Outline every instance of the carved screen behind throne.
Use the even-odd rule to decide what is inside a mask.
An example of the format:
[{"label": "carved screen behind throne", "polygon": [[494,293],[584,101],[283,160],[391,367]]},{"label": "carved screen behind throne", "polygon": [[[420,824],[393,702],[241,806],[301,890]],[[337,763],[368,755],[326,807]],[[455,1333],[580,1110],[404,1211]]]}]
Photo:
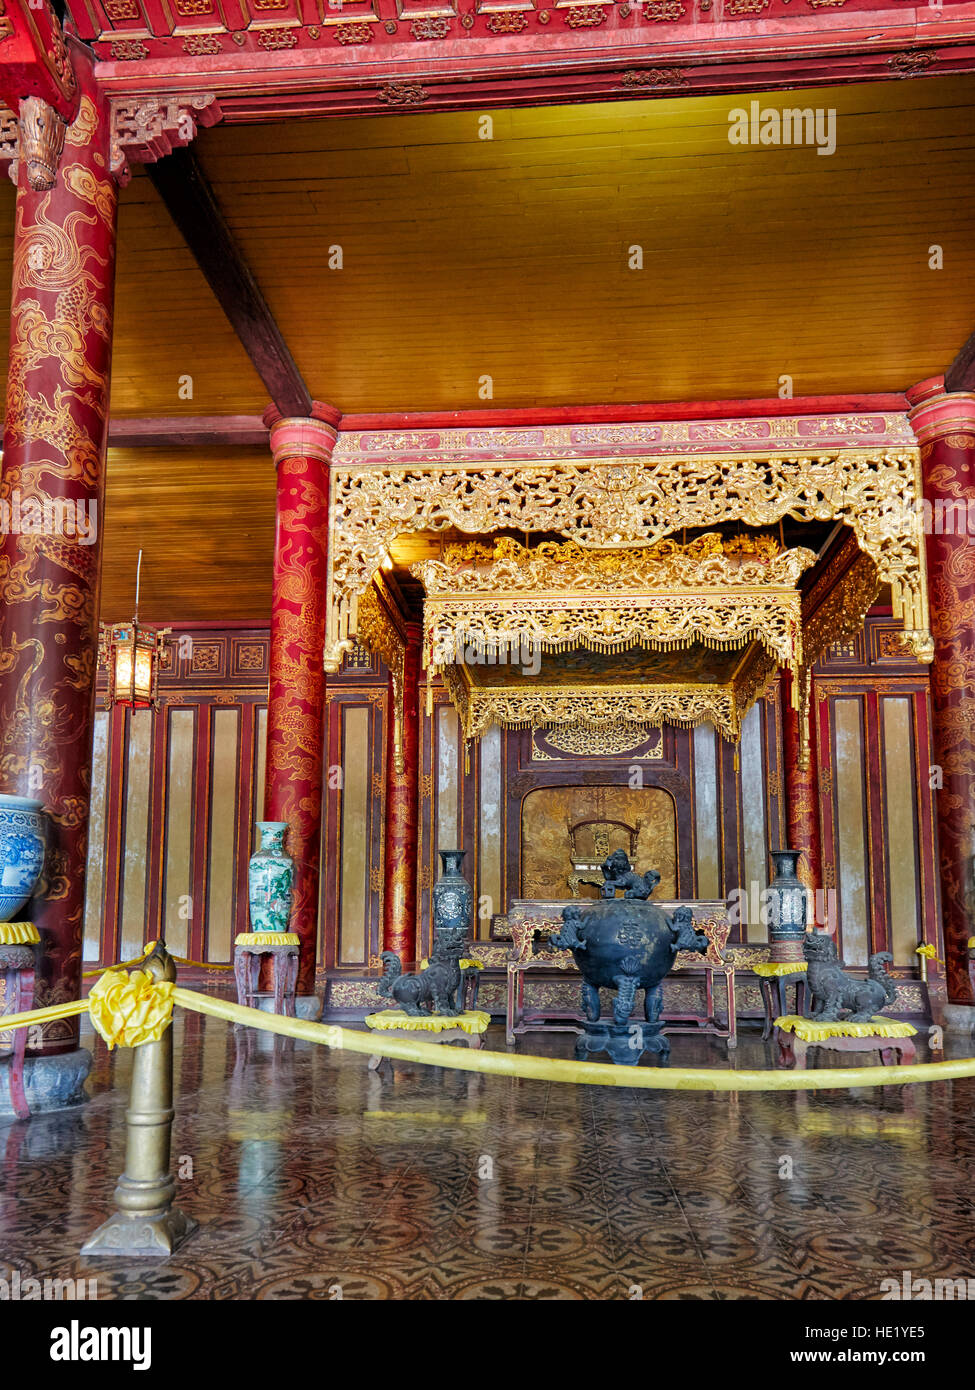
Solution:
[{"label": "carved screen behind throne", "polygon": [[672,797],[661,788],[597,787],[542,788],[527,795],[522,806],[521,895],[526,898],[552,900],[570,899],[574,896],[570,881],[573,875],[584,881],[574,884],[579,897],[597,898],[598,887],[584,879],[602,876],[579,872],[573,862],[572,830],[575,838],[575,860],[586,859],[608,839],[609,851],[624,848],[639,873],[654,867],[662,876],[655,895],[663,899],[676,898],[676,813]]}]

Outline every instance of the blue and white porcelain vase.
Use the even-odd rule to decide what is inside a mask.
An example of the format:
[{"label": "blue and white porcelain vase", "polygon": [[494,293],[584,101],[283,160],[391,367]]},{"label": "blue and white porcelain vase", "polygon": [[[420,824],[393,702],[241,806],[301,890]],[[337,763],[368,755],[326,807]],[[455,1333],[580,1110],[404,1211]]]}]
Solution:
[{"label": "blue and white porcelain vase", "polygon": [[251,928],[253,932],[284,932],[288,930],[291,910],[294,873],[293,861],[282,846],[288,827],[287,822],[257,822],[262,844],[249,861],[248,882]]},{"label": "blue and white porcelain vase", "polygon": [[0,794],[0,921],[10,921],[30,900],[43,866],[46,846],[46,826],[41,802],[16,795]]},{"label": "blue and white porcelain vase", "polygon": [[442,865],[442,875],[433,888],[433,923],[435,932],[463,929],[469,934],[472,926],[473,889],[461,873],[461,866],[467,851],[461,850],[443,850],[439,852]]}]

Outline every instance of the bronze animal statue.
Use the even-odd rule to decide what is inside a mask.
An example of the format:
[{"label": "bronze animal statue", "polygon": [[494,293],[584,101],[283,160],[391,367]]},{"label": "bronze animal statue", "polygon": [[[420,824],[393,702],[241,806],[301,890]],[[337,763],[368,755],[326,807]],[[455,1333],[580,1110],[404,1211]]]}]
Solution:
[{"label": "bronze animal statue", "polygon": [[470,951],[466,927],[452,930],[441,929],[436,935],[427,969],[414,973],[403,974],[401,958],[393,951],[383,951],[380,957],[386,971],[376,987],[380,995],[393,998],[409,1016],[422,1016],[426,1013],[455,1016],[462,1012],[456,999],[463,973],[458,962]]},{"label": "bronze animal statue", "polygon": [[631,900],[645,900],[649,898],[660,881],[660,874],[652,869],[642,875],[632,870],[629,858],[624,850],[618,848],[601,865],[604,882],[601,888],[601,897],[608,899],[615,898],[616,892],[622,888],[624,898]]},{"label": "bronze animal statue", "polygon": [[803,953],[808,965],[807,984],[811,998],[807,1010],[807,1016],[821,1022],[869,1022],[885,1005],[895,1002],[896,987],[887,975],[886,966],[893,962],[890,952],[873,953],[868,960],[868,979],[859,979],[845,973],[839,960],[835,940],[822,932],[808,932],[803,942]]}]

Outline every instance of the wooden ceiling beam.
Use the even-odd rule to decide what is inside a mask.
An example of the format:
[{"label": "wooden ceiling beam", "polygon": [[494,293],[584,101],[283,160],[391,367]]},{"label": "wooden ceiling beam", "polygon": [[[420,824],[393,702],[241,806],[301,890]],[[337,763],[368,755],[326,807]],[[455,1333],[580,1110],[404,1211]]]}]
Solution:
[{"label": "wooden ceiling beam", "polygon": [[146,171],[268,391],[270,398],[283,416],[311,416],[312,397],[254,277],[240,251],[192,148],[181,148],[145,167]]},{"label": "wooden ceiling beam", "polygon": [[945,389],[950,392],[975,391],[975,331],[968,338],[945,372]]},{"label": "wooden ceiling beam", "polygon": [[268,447],[268,430],[260,416],[228,415],[224,416],[133,418],[111,419],[109,426],[109,447],[138,447],[261,446]]}]

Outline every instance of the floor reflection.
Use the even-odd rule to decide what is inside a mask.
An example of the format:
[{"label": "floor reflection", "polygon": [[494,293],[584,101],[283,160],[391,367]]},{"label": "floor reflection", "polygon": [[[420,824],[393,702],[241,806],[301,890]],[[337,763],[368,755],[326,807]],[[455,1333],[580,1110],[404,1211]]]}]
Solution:
[{"label": "floor reflection", "polygon": [[[98,1053],[87,1107],[0,1128],[0,1276],[96,1278],[102,1298],[780,1299],[877,1298],[884,1277],[971,1277],[975,1264],[975,1080],[878,1090],[727,1095],[619,1090],[479,1076],[397,1062],[385,1079],[367,1071],[365,1057],[250,1035],[216,1020],[178,1013],[175,1029],[178,1098],[173,1153],[181,1206],[201,1227],[170,1262],[82,1261],[75,1252],[107,1213],[124,1158],[124,1113],[132,1056],[85,1039]],[[673,1066],[727,1066],[728,1056],[719,1040],[674,1037]],[[773,1067],[774,1049],[746,1031],[734,1067]],[[570,1057],[572,1036],[535,1034],[521,1040],[522,1050]],[[972,1048],[949,1036],[945,1057],[967,1055]],[[503,1050],[503,1029],[492,1027],[486,1045]]]}]

